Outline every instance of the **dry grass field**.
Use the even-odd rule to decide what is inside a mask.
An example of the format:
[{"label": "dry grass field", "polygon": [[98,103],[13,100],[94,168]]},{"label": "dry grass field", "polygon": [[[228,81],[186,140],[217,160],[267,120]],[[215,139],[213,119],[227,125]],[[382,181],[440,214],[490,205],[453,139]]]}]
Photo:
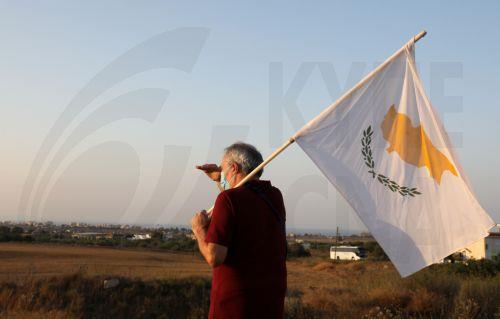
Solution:
[{"label": "dry grass field", "polygon": [[[68,318],[105,318],[126,316],[130,318],[204,318],[207,311],[211,271],[198,254],[155,251],[39,244],[1,243],[0,248],[0,316],[11,318],[37,318],[41,317]],[[363,262],[334,263],[317,251],[313,251],[312,257],[294,259],[287,262],[289,291],[286,301],[286,318],[498,318],[500,314],[500,274],[472,275],[451,272],[441,267],[424,270],[408,278],[401,279],[390,262]],[[102,288],[103,280],[110,277],[120,277],[121,284],[116,288],[106,290]]]},{"label": "dry grass field", "polygon": [[104,247],[93,247],[41,244],[11,243],[0,243],[0,281],[17,281],[35,277],[46,277],[71,274],[78,272],[83,272],[91,276],[119,276],[147,280],[169,278],[183,278],[193,276],[210,276],[211,270],[197,253],[170,253],[161,251],[116,249]]}]

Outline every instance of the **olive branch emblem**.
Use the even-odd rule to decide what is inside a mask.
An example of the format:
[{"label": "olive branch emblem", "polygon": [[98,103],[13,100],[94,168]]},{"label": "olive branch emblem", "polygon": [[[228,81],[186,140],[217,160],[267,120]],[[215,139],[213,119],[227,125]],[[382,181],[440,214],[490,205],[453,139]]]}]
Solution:
[{"label": "olive branch emblem", "polygon": [[408,196],[408,195],[413,197],[416,195],[422,194],[415,187],[411,188],[406,186],[400,186],[394,181],[382,174],[375,172],[374,168],[375,164],[373,158],[371,147],[370,145],[372,141],[373,131],[370,124],[367,129],[363,131],[363,136],[361,139],[362,148],[361,151],[365,164],[369,168],[368,172],[382,184],[387,187],[393,192],[397,192],[404,197]]}]

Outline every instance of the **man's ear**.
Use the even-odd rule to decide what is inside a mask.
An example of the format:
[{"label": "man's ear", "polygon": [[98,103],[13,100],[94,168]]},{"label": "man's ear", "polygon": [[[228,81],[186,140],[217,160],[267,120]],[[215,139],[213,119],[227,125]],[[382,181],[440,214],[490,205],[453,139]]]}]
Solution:
[{"label": "man's ear", "polygon": [[240,166],[235,162],[234,161],[231,165],[234,171],[234,173],[235,175],[241,172]]}]

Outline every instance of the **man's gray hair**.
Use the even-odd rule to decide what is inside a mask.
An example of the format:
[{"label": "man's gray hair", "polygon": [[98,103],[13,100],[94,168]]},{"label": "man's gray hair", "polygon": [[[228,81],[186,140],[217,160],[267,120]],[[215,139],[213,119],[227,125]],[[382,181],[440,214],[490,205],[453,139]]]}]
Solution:
[{"label": "man's gray hair", "polygon": [[[237,163],[240,167],[245,175],[247,175],[255,169],[259,165],[263,162],[263,158],[261,154],[253,145],[242,142],[237,142],[225,148],[225,155],[231,163]],[[263,168],[254,176],[260,177],[263,172]]]}]

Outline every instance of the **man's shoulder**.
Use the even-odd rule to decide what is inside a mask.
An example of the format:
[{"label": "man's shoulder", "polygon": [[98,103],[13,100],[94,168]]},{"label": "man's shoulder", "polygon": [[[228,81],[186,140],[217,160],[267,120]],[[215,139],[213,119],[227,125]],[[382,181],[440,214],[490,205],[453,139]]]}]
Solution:
[{"label": "man's shoulder", "polygon": [[242,190],[244,193],[244,190],[240,187],[236,187],[238,188],[233,188],[225,190],[219,193],[217,197],[217,200],[223,201],[227,201],[231,202],[236,199],[240,197],[241,197]]},{"label": "man's shoulder", "polygon": [[220,193],[219,196],[225,196],[231,200],[235,200],[239,199],[243,197],[247,197],[251,193],[255,193],[255,189],[259,189],[263,191],[268,194],[277,195],[283,197],[280,189],[272,185],[269,180],[253,180],[246,183],[251,185],[244,185],[226,190]]}]

